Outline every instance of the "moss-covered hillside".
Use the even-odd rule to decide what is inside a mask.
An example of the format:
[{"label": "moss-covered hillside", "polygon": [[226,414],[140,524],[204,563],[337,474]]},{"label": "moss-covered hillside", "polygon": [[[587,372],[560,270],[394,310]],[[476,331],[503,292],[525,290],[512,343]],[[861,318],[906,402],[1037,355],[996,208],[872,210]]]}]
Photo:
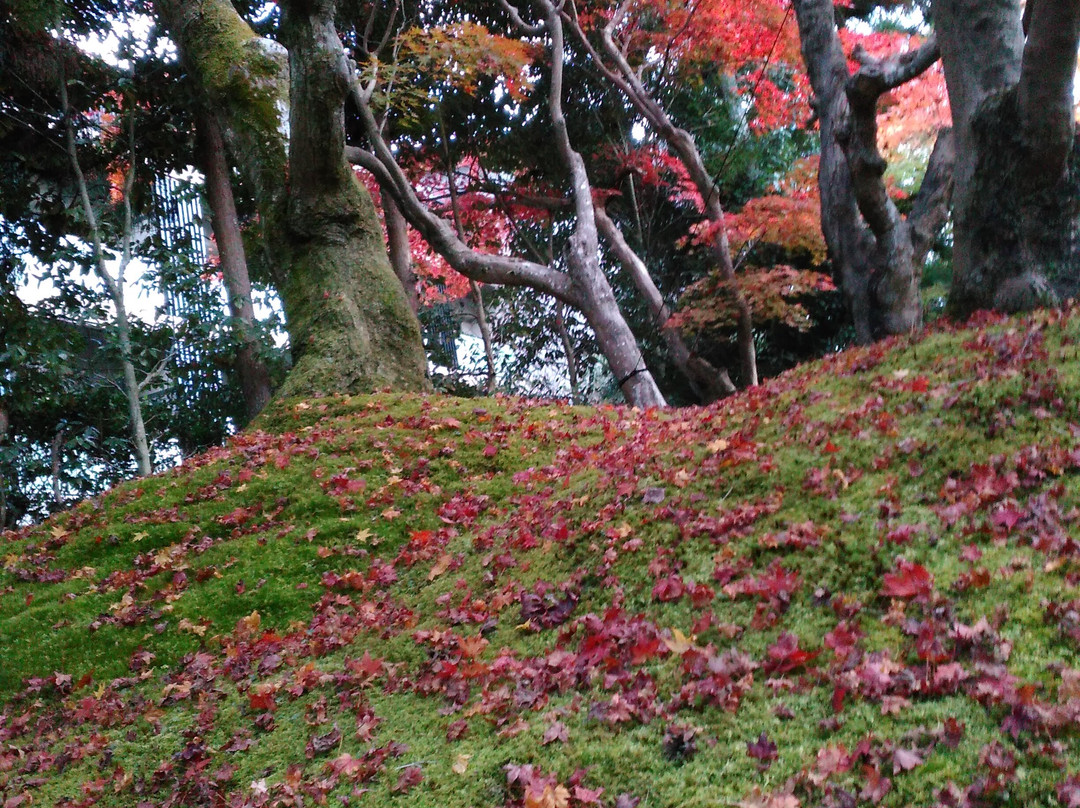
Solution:
[{"label": "moss-covered hillside", "polygon": [[124,486],[45,525],[0,538],[0,806],[525,806],[529,808],[720,806],[1080,805],[1080,315],[1041,314],[843,353],[711,408],[664,412],[392,395],[281,403],[254,430],[170,473]]}]

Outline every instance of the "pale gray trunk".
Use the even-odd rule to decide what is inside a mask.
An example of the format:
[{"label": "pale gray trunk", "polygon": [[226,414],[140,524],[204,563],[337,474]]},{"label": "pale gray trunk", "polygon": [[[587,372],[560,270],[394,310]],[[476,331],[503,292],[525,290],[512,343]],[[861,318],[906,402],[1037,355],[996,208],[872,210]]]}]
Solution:
[{"label": "pale gray trunk", "polygon": [[576,218],[574,231],[568,240],[566,258],[575,286],[582,290],[582,299],[590,301],[583,313],[595,332],[598,344],[608,361],[617,383],[629,403],[643,407],[665,407],[666,402],[644,361],[637,340],[622,314],[609,284],[600,267],[598,237],[595,218],[595,205],[583,159],[571,146],[561,98],[565,55],[562,22],[556,7],[544,1],[541,6],[545,13],[548,32],[552,43],[552,73],[549,103],[556,142],[564,164],[569,170]]},{"label": "pale gray trunk", "polygon": [[566,324],[565,313],[566,305],[556,300],[555,319],[556,330],[563,348],[567,363],[568,382],[570,389],[570,399],[572,404],[581,403],[579,387],[577,361],[573,341]]},{"label": "pale gray trunk", "polygon": [[124,392],[128,407],[133,446],[140,477],[153,474],[152,464],[141,405],[141,390],[132,360],[131,331],[125,304],[124,273],[132,257],[131,247],[132,231],[131,196],[134,184],[134,122],[129,111],[130,165],[125,177],[122,202],[124,211],[122,238],[123,242],[122,254],[115,279],[109,272],[106,265],[101,232],[78,156],[74,125],[66,87],[66,78],[61,77],[60,96],[65,127],[67,150],[85,218],[94,258],[94,270],[105,287],[116,311],[115,325],[120,349]]},{"label": "pale gray trunk", "polygon": [[[759,384],[751,309],[737,282],[720,199],[720,189],[707,169],[691,134],[676,125],[646,87],[639,72],[632,67],[626,55],[615,42],[615,30],[629,10],[629,3],[622,3],[601,31],[602,51],[612,65],[594,48],[580,23],[572,6],[563,12],[572,30],[604,76],[618,88],[678,157],[702,199],[702,212],[712,226],[713,236],[709,245],[720,274],[736,307],[736,337],[743,383],[750,386]],[[704,383],[708,389],[723,390],[731,383],[725,372],[724,377]],[[698,366],[698,372],[707,373],[711,365]],[[548,0],[543,0],[545,6],[552,7]]]},{"label": "pale gray trunk", "polygon": [[595,211],[596,222],[601,234],[609,244],[639,292],[646,301],[652,320],[659,329],[672,360],[684,375],[696,395],[705,403],[711,402],[735,392],[736,388],[730,379],[726,370],[718,370],[703,358],[695,355],[687,345],[680,330],[669,323],[672,313],[652,279],[645,264],[624,239],[621,232],[601,205],[597,204]]},{"label": "pale gray trunk", "polygon": [[470,291],[477,308],[477,321],[481,334],[485,355],[485,359],[487,371],[485,385],[485,393],[490,396],[495,392],[497,384],[497,376],[491,329],[488,322],[486,309],[482,291],[480,284],[470,279]]}]

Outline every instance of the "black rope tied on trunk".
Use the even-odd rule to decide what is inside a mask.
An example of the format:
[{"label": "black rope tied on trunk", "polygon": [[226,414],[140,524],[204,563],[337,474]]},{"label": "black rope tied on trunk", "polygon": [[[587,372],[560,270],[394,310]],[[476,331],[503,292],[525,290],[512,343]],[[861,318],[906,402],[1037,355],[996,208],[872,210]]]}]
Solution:
[{"label": "black rope tied on trunk", "polygon": [[621,388],[625,383],[629,381],[635,376],[648,372],[647,367],[640,367],[632,371],[619,381],[617,386]]}]

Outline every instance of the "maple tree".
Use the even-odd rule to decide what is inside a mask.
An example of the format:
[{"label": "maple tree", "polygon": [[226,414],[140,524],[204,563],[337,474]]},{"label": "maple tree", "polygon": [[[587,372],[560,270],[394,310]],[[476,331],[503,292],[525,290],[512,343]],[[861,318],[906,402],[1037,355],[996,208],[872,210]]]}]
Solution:
[{"label": "maple tree", "polygon": [[936,235],[948,218],[955,149],[950,131],[944,128],[937,137],[920,189],[905,217],[890,196],[884,177],[887,164],[879,149],[878,105],[883,95],[920,79],[938,60],[937,40],[932,36],[924,43],[912,42],[903,47],[899,37],[880,38],[851,47],[854,36],[841,36],[831,0],[801,0],[794,4],[802,45],[802,54],[814,95],[812,104],[821,132],[819,175],[822,227],[837,281],[845,296],[858,339],[864,342],[882,335],[909,332],[921,326],[923,309],[918,289],[923,261]]}]

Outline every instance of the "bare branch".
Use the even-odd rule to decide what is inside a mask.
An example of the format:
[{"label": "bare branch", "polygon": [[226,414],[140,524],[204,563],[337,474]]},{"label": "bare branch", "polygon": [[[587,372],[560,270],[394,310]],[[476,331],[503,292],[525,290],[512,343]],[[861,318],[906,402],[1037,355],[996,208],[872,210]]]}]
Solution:
[{"label": "bare branch", "polygon": [[418,197],[378,131],[369,107],[361,106],[360,113],[368,130],[368,134],[379,154],[355,147],[345,147],[346,159],[374,174],[381,187],[393,196],[409,222],[454,269],[467,277],[486,283],[534,287],[572,305],[578,306],[580,302],[569,278],[551,267],[512,257],[478,253],[464,244],[450,224],[433,213]]},{"label": "bare branch", "polygon": [[848,82],[847,91],[849,95],[856,93],[869,99],[872,95],[875,102],[880,95],[912,80],[928,70],[940,57],[940,51],[935,33],[931,35],[917,50],[894,55],[881,59],[873,58],[862,46],[856,47],[853,57],[862,64],[860,68]]},{"label": "bare branch", "polygon": [[531,24],[525,22],[517,8],[506,0],[498,0],[501,7],[505,10],[514,26],[520,30],[525,36],[540,36],[545,32],[546,27],[543,23]]}]

